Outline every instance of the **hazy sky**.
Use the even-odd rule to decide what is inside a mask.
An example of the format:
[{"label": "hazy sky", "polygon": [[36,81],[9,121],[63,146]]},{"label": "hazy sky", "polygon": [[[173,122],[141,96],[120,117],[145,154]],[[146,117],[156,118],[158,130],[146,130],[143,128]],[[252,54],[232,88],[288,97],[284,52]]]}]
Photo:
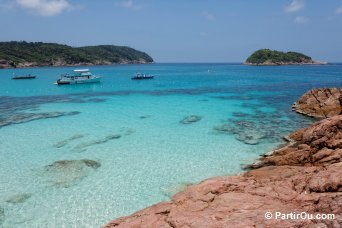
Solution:
[{"label": "hazy sky", "polygon": [[106,44],[126,45],[146,52],[152,56],[156,62],[243,62],[247,56],[257,49],[264,48],[299,51],[311,56],[316,60],[337,61],[342,62],[342,0],[171,0],[50,0],[0,0],[0,41],[18,40],[52,42],[61,43],[76,46]]}]

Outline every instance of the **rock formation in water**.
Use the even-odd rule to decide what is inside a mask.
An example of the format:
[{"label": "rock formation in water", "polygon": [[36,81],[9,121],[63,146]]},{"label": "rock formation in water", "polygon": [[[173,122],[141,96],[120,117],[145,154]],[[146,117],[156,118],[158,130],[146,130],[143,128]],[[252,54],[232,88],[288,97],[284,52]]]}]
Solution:
[{"label": "rock formation in water", "polygon": [[[119,218],[107,224],[106,227],[186,227],[293,227],[342,227],[342,115],[336,115],[316,123],[306,128],[298,130],[288,136],[289,143],[280,149],[266,155],[258,162],[250,166],[251,170],[243,174],[235,176],[214,177],[195,185],[189,186],[185,190],[174,195],[171,201],[159,203],[128,216]],[[324,219],[310,218],[319,214],[325,214],[331,217]],[[312,219],[280,219],[283,218],[306,217]]]},{"label": "rock formation in water", "polygon": [[284,52],[275,50],[265,49],[261,49],[256,51],[250,56],[247,59],[244,63],[246,65],[263,66],[286,65],[320,65],[327,64],[327,62],[317,61],[312,60],[312,58],[308,56],[301,53],[291,51],[289,52]]},{"label": "rock formation in water", "polygon": [[338,88],[325,88],[321,89],[313,89],[304,94],[299,100],[295,102],[293,106],[293,110],[299,113],[307,115],[313,117],[318,117],[322,118],[330,117],[335,115],[342,114],[342,88],[336,89]]}]

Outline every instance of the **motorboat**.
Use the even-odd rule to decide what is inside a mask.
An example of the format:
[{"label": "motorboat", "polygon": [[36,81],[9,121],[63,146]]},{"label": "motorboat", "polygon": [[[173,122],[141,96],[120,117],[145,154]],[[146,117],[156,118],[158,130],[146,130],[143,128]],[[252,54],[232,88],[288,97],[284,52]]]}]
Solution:
[{"label": "motorboat", "polygon": [[13,74],[12,79],[34,79],[37,77],[34,75],[29,74],[25,75],[17,75]]},{"label": "motorboat", "polygon": [[153,79],[155,77],[152,75],[144,74],[140,73],[136,73],[134,77],[130,78],[133,80],[149,79]]},{"label": "motorboat", "polygon": [[95,83],[100,82],[101,78],[100,76],[93,75],[90,71],[89,69],[75,69],[77,70],[73,70],[73,74],[65,74],[61,75],[60,79],[57,80],[55,84],[59,85],[70,84],[78,84],[91,83]]}]

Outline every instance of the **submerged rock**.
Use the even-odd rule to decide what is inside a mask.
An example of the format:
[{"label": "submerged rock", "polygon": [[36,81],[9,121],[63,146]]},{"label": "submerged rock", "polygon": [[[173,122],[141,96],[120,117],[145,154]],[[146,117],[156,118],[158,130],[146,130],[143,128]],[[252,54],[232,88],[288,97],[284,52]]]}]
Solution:
[{"label": "submerged rock", "polygon": [[33,195],[30,193],[19,193],[21,194],[16,194],[12,196],[8,199],[5,201],[8,203],[16,204],[21,203],[23,203]]},{"label": "submerged rock", "polygon": [[17,113],[9,115],[8,115],[5,117],[0,118],[0,128],[6,126],[14,124],[19,124],[28,122],[41,119],[54,118],[65,116],[70,116],[79,114],[81,112],[76,111],[72,111],[74,112],[54,112],[34,113]]},{"label": "submerged rock", "polygon": [[313,117],[318,117],[322,118],[329,117],[340,114],[342,114],[342,88],[336,89],[338,88],[324,88],[322,89],[313,89],[304,94],[300,99],[293,104],[292,109],[297,112],[303,114]]},{"label": "submerged rock", "polygon": [[118,139],[122,137],[120,134],[116,134],[112,135],[109,135],[102,139],[93,140],[88,142],[82,143],[76,146],[73,150],[75,152],[82,152],[86,150],[86,148],[95,145],[102,144],[114,139]]},{"label": "submerged rock", "polygon": [[247,117],[248,115],[248,114],[241,112],[234,112],[231,114],[235,117]]},{"label": "submerged rock", "polygon": [[0,207],[0,225],[2,225],[5,219],[5,212],[4,208]]},{"label": "submerged rock", "polygon": [[267,133],[267,130],[257,126],[253,122],[249,121],[240,121],[230,120],[230,124],[226,123],[220,126],[217,126],[213,128],[216,133],[233,134],[237,140],[249,145],[255,145],[260,143],[262,139],[264,139],[268,137],[271,138],[275,136],[271,134],[274,132],[270,130]]},{"label": "submerged rock", "polygon": [[120,133],[121,133],[127,136],[128,135],[130,135],[136,132],[136,130],[132,128],[130,128],[124,127],[120,129]]},{"label": "submerged rock", "polygon": [[222,124],[224,125],[214,127],[214,129],[213,127],[214,131],[221,133],[234,133],[236,131],[234,127],[233,127],[229,124]]},{"label": "submerged rock", "polygon": [[65,140],[63,140],[55,144],[54,147],[59,148],[66,146],[68,143],[74,140],[84,137],[84,135],[78,134],[76,134]]},{"label": "submerged rock", "polygon": [[189,124],[197,122],[201,120],[202,118],[201,116],[193,115],[185,117],[180,121],[180,123],[185,124]]},{"label": "submerged rock", "polygon": [[64,187],[66,188],[71,186],[82,180],[82,179],[91,174],[91,172],[99,168],[102,165],[98,161],[86,159],[80,160],[63,160],[57,161],[49,165],[45,166],[45,176],[47,177],[48,181],[52,186],[59,187]]},{"label": "submerged rock", "polygon": [[144,116],[139,116],[140,119],[146,119],[151,117],[151,115],[142,115]]},{"label": "submerged rock", "polygon": [[262,139],[266,137],[266,135],[261,132],[257,130],[249,129],[245,130],[244,130],[235,135],[235,138],[240,141],[244,142],[245,144],[254,145],[258,144],[260,141]]}]

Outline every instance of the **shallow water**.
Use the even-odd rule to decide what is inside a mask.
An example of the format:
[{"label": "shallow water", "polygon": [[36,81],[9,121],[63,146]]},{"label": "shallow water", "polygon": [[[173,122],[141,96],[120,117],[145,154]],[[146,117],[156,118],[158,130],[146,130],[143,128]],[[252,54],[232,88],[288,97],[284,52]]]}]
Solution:
[{"label": "shallow water", "polygon": [[[0,207],[5,211],[0,223],[4,227],[99,227],[115,217],[125,215],[160,201],[168,200],[170,196],[187,184],[194,183],[213,176],[240,173],[243,165],[251,163],[260,155],[283,143],[281,138],[296,128],[308,125],[313,120],[291,112],[291,104],[307,90],[314,87],[342,86],[342,65],[313,66],[253,67],[234,64],[152,64],[148,65],[109,66],[91,67],[92,72],[104,76],[102,83],[71,86],[57,86],[53,84],[59,74],[67,72],[73,68],[41,68],[0,70]],[[137,71],[156,75],[155,80],[131,81],[130,77]],[[34,80],[10,80],[12,72],[37,74],[38,78]],[[184,118],[193,115],[200,117],[197,121],[185,124],[181,122]],[[83,163],[81,158],[100,162],[100,167],[92,165],[98,163]],[[57,166],[48,166],[59,160],[78,160],[61,163]]]}]

